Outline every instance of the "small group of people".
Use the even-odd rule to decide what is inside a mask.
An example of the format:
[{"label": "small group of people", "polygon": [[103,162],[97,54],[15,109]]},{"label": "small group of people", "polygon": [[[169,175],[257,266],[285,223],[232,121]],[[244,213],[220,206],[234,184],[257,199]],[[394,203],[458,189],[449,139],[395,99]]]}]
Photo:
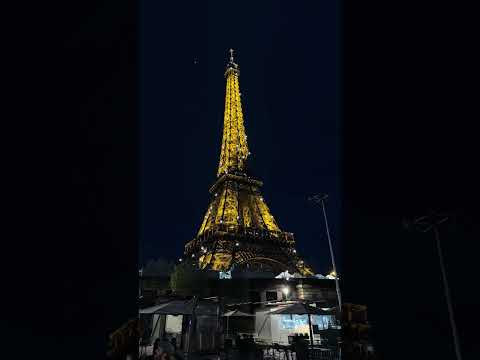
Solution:
[{"label": "small group of people", "polygon": [[153,354],[147,357],[147,360],[182,360],[183,356],[177,352],[177,347],[176,338],[173,336],[169,342],[166,336],[167,335],[163,335],[161,339],[159,338],[156,339],[153,346]]},{"label": "small group of people", "polygon": [[254,340],[253,335],[244,334],[241,336],[237,334],[235,338],[235,345],[238,350],[239,356],[241,360],[253,359],[258,357],[257,355],[257,351],[258,349],[256,348]]}]

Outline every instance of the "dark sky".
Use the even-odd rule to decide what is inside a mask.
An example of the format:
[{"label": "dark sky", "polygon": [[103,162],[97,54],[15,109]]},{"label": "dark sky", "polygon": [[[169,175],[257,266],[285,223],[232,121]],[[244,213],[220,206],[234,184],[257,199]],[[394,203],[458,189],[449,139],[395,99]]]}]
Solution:
[{"label": "dark sky", "polygon": [[344,177],[343,194],[343,250],[342,254],[344,277],[342,283],[344,299],[357,303],[367,304],[377,348],[385,359],[455,358],[438,256],[433,235],[405,231],[402,225],[402,219],[425,215],[431,209],[450,214],[450,220],[441,227],[440,234],[446,269],[464,359],[479,358],[476,343],[479,298],[478,279],[478,177],[471,165],[478,163],[477,118],[479,118],[476,97],[478,80],[473,80],[474,66],[478,62],[470,39],[477,25],[464,5],[456,7],[439,5],[375,2],[352,2],[347,3],[344,14],[344,119],[342,168]]},{"label": "dark sky", "polygon": [[159,257],[175,259],[183,254],[183,245],[195,236],[209,202],[208,190],[215,180],[222,132],[225,89],[224,73],[229,48],[233,48],[241,71],[240,84],[249,145],[252,154],[250,165],[251,173],[264,181],[263,194],[273,214],[283,230],[295,233],[298,249],[319,273],[325,273],[331,269],[326,235],[321,211],[306,200],[313,193],[324,192],[329,194],[328,212],[331,232],[338,253],[341,240],[340,224],[341,194],[340,162],[341,120],[339,112],[339,68],[338,9],[335,1],[302,2],[294,7],[286,1],[210,2],[197,7],[189,1],[188,10],[180,3],[165,8],[162,2],[145,1],[141,10],[140,35],[141,185],[141,220],[140,263]]}]

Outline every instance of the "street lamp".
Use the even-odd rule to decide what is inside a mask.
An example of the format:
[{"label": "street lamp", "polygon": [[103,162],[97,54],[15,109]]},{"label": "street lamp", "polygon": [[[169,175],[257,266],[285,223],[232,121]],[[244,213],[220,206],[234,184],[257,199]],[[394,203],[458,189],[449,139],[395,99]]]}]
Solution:
[{"label": "street lamp", "polygon": [[327,218],[325,205],[325,201],[329,196],[326,194],[319,194],[311,196],[307,199],[314,202],[317,204],[321,205],[323,212],[325,222],[326,230],[329,246],[332,264],[333,271],[335,274],[335,279],[337,298],[339,309],[339,321],[341,318],[342,307],[341,294],[338,279],[334,255],[331,238],[330,236],[328,222]]},{"label": "street lamp", "polygon": [[[415,230],[425,233],[431,230],[433,230],[435,237],[438,256],[441,270],[444,289],[447,304],[454,343],[455,351],[457,360],[461,360],[460,344],[459,343],[451,300],[444,262],[441,248],[439,231],[438,229],[439,225],[448,220],[448,216],[436,214],[432,212],[430,216],[423,216],[413,221],[412,224]],[[408,228],[410,224],[406,221],[404,225]]]}]

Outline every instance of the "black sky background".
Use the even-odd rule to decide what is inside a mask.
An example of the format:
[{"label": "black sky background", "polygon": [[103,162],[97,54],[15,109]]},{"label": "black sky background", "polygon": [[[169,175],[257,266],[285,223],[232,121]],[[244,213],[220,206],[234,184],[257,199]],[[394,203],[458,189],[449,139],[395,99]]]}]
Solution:
[{"label": "black sky background", "polygon": [[345,69],[344,183],[344,247],[343,256],[345,277],[343,283],[345,299],[367,304],[379,347],[387,359],[414,358],[454,358],[453,348],[438,259],[432,234],[413,234],[402,229],[402,219],[425,215],[430,209],[450,213],[453,219],[441,229],[441,238],[464,358],[473,358],[478,351],[474,346],[474,324],[478,323],[477,306],[479,301],[475,269],[478,232],[476,204],[478,177],[471,166],[476,162],[475,118],[479,117],[475,97],[479,90],[473,85],[475,73],[471,68],[475,62],[471,39],[475,26],[464,5],[456,7],[438,5],[349,4],[345,7]]},{"label": "black sky background", "polygon": [[[215,182],[222,136],[225,89],[224,71],[228,57],[228,49],[233,48],[241,70],[240,84],[249,145],[252,154],[249,165],[252,174],[264,181],[263,194],[272,212],[283,230],[295,233],[298,251],[323,275],[332,269],[321,211],[306,200],[313,193],[324,192],[329,194],[328,214],[336,252],[340,251],[341,236],[339,223],[341,198],[340,156],[341,124],[339,116],[339,13],[336,2],[302,2],[293,8],[288,2],[270,1],[237,3],[228,1],[220,6],[214,1],[194,5],[187,14],[181,1],[165,10],[165,4],[155,1],[145,1],[141,9],[140,45],[141,171],[141,211],[140,264],[161,256],[173,260],[183,255],[183,245],[196,235],[210,200],[208,189]],[[341,258],[337,267],[341,270]],[[164,37],[165,32],[173,35]]]},{"label": "black sky background", "polygon": [[[324,60],[322,52],[335,46],[324,7],[283,2],[267,11],[267,4],[252,6],[251,14],[240,6],[232,12],[225,2],[208,8],[195,2],[165,3],[158,10],[158,24],[151,24],[158,50],[151,61],[160,64],[147,81],[156,91],[141,94],[142,32],[147,30],[135,3],[108,0],[91,3],[36,3],[3,10],[7,17],[3,57],[8,97],[2,108],[6,145],[3,178],[11,182],[3,188],[7,216],[2,266],[3,282],[3,354],[11,352],[17,357],[104,358],[106,335],[137,313],[138,274],[141,227],[142,163],[141,146],[151,145],[161,153],[148,152],[159,165],[148,181],[157,182],[163,173],[163,190],[148,201],[157,209],[159,197],[163,207],[175,196],[187,209],[186,227],[170,232],[175,238],[161,240],[173,256],[194,233],[208,202],[207,190],[214,178],[223,108],[225,49],[237,48],[254,171],[265,181],[264,195],[282,227],[297,234],[299,248],[305,252],[322,231],[318,215],[303,200],[303,190],[342,194],[342,206],[334,234],[341,240],[343,300],[367,304],[377,347],[384,359],[454,359],[439,268],[432,237],[403,231],[403,217],[422,215],[430,208],[453,213],[456,219],[443,227],[441,236],[464,359],[478,359],[478,210],[478,158],[478,58],[476,54],[478,23],[468,2],[445,5],[413,2],[347,2],[343,8],[343,86],[341,109],[344,116],[339,141],[333,117],[325,116],[333,109],[332,86],[318,86],[319,93],[311,92],[311,80],[333,84],[331,52]],[[165,145],[143,141],[140,99],[148,99],[154,116],[163,109],[179,108],[161,127],[163,134],[147,133],[150,140],[166,138]],[[148,219],[150,229],[167,225],[177,208],[162,209]],[[305,168],[306,158],[298,155],[308,149],[319,151],[312,168]],[[291,135],[300,149],[284,148],[283,133]],[[339,165],[343,181],[340,187],[324,174],[335,174]],[[330,135],[340,142],[341,150],[332,152]],[[190,114],[194,128],[179,122]],[[332,218],[338,201],[328,203]],[[202,173],[192,175],[186,161],[194,169],[202,169]],[[184,152],[192,142],[195,153]],[[193,57],[198,57],[198,69],[192,66]],[[182,141],[173,135],[182,130]],[[307,114],[318,114],[318,122]],[[207,139],[196,136],[201,130]]]}]

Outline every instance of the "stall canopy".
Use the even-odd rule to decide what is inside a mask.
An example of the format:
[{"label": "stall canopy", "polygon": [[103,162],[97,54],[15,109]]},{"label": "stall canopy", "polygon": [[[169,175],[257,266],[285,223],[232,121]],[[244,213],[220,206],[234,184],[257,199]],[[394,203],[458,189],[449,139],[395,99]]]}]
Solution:
[{"label": "stall canopy", "polygon": [[[173,300],[168,302],[143,309],[140,309],[139,314],[154,315],[152,314],[160,315],[192,315],[194,303],[193,300]],[[205,303],[201,301],[197,305],[195,311],[197,315],[211,315],[213,316],[217,314],[217,307],[215,303],[209,302]]]},{"label": "stall canopy", "polygon": [[[151,342],[154,336],[159,336],[156,335],[159,328],[160,319],[162,318],[166,327],[171,316],[176,316],[180,315],[193,316],[193,312],[195,303],[194,299],[187,300],[183,299],[173,299],[157,305],[146,308],[139,309],[139,315],[145,318],[151,318],[152,324],[152,330],[149,336],[149,342]],[[207,299],[201,299],[196,301],[195,312],[195,317],[207,319],[221,316],[220,307],[218,302]],[[181,325],[178,321],[183,321],[177,319],[175,322]]]},{"label": "stall canopy", "polygon": [[223,314],[224,317],[254,317],[255,315],[243,312],[239,310],[231,310],[233,311],[229,311]]},{"label": "stall canopy", "polygon": [[333,310],[328,309],[328,310],[320,308],[315,307],[304,303],[294,303],[292,304],[286,305],[271,311],[270,314],[273,315],[286,315],[290,314],[305,315],[305,314],[310,315],[332,315]]}]

